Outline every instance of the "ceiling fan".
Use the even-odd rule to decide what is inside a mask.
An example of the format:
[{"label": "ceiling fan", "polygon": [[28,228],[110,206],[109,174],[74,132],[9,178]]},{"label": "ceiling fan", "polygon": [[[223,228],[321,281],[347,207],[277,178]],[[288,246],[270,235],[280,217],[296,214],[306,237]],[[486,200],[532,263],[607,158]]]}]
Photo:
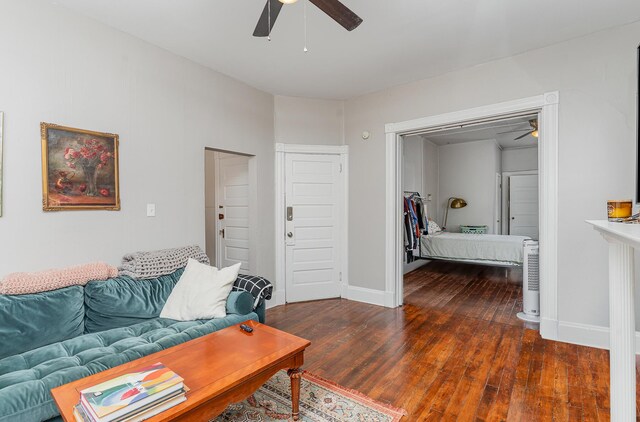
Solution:
[{"label": "ceiling fan", "polygon": [[[359,26],[363,20],[338,0],[308,0],[346,29],[351,31]],[[298,0],[267,0],[267,2],[254,31],[253,36],[258,37],[265,37],[269,36],[272,30],[283,4],[292,4]]]},{"label": "ceiling fan", "polygon": [[500,134],[504,134],[522,132],[524,131],[525,133],[513,139],[515,140],[519,140],[529,135],[533,136],[534,138],[538,138],[539,134],[538,129],[538,121],[537,119],[533,119],[528,122],[530,127],[526,129],[517,130],[505,132],[497,133]]}]

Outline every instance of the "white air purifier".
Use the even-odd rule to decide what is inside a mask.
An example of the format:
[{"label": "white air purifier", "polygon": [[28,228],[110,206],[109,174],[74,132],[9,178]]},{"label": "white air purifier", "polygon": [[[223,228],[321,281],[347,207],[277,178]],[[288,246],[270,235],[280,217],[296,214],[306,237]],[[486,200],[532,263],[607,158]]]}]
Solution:
[{"label": "white air purifier", "polygon": [[538,241],[530,240],[524,240],[524,247],[523,282],[523,311],[517,314],[518,318],[525,321],[539,323],[540,321],[540,300],[539,277],[539,246]]}]

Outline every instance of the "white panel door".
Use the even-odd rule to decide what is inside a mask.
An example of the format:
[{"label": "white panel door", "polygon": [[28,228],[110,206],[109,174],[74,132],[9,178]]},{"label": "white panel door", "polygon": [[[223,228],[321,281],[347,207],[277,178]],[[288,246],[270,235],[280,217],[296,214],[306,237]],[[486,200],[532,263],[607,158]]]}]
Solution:
[{"label": "white panel door", "polygon": [[516,175],[510,177],[509,184],[509,234],[514,235],[529,236],[538,241],[539,225],[538,194],[538,175]]},{"label": "white panel door", "polygon": [[342,192],[341,173],[341,159],[339,155],[290,154],[285,155],[285,169],[286,227],[285,241],[286,245],[286,301],[291,302],[340,297],[341,277],[340,271],[341,217],[344,204]]},{"label": "white panel door", "polygon": [[250,239],[249,216],[250,197],[249,192],[249,157],[231,154],[219,153],[217,164],[218,187],[217,191],[218,215],[218,231],[219,241],[217,266],[223,268],[241,262],[241,272],[249,273],[249,257]]},{"label": "white panel door", "polygon": [[500,173],[496,173],[495,190],[494,218],[494,234],[502,234],[502,225],[501,221],[502,205],[502,177]]}]

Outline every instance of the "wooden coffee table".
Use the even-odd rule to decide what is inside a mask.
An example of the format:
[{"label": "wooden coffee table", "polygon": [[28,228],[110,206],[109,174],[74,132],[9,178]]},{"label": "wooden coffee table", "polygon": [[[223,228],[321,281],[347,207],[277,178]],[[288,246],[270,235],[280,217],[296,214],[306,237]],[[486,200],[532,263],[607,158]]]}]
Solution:
[{"label": "wooden coffee table", "polygon": [[53,389],[52,394],[65,422],[74,422],[73,408],[79,402],[81,390],[154,363],[160,362],[184,378],[184,383],[189,389],[186,401],[148,420],[153,421],[207,421],[223,413],[229,404],[240,402],[254,392],[279,370],[287,368],[291,381],[292,403],[292,415],[294,420],[298,420],[301,370],[304,350],[310,345],[309,341],[256,322],[250,321],[245,323],[255,329],[252,333],[246,333],[236,325],[144,357]]}]

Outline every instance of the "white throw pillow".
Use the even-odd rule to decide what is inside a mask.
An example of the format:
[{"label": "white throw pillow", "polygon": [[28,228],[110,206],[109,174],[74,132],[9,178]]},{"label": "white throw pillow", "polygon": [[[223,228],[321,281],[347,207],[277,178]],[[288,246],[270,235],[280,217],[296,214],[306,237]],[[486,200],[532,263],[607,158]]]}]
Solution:
[{"label": "white throw pillow", "polygon": [[204,264],[190,258],[184,272],[169,296],[161,312],[160,317],[183,321],[190,321],[202,319],[222,318],[226,316],[226,301],[232,289],[233,284],[237,277],[241,263],[219,270],[214,267]]},{"label": "white throw pillow", "polygon": [[440,227],[435,221],[429,220],[428,224],[427,233],[430,235],[435,234],[442,231]]}]

